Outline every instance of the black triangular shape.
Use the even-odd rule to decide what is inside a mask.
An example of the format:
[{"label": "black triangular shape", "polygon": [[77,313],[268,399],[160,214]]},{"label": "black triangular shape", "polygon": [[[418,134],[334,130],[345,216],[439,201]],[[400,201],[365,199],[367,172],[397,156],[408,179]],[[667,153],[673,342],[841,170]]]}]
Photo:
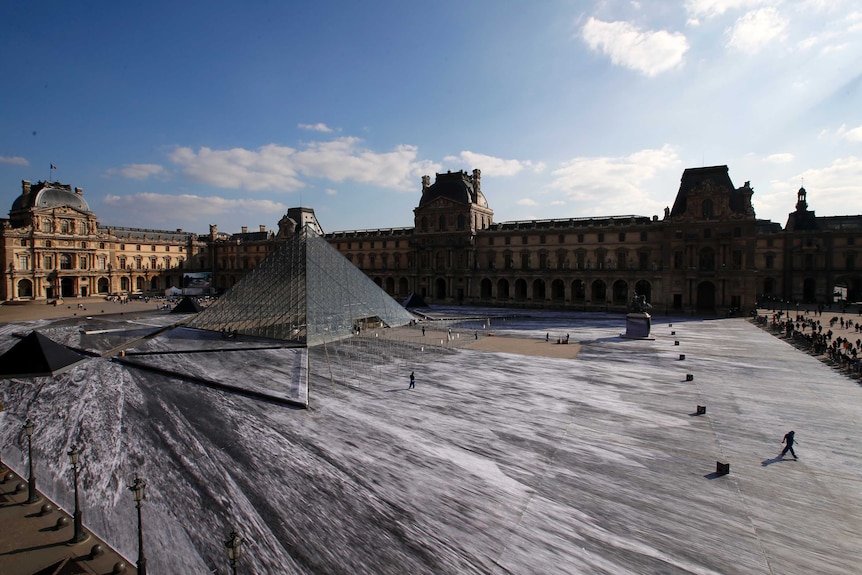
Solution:
[{"label": "black triangular shape", "polygon": [[70,350],[34,330],[0,357],[0,377],[8,378],[15,377],[32,377],[57,375],[86,360],[88,358]]}]

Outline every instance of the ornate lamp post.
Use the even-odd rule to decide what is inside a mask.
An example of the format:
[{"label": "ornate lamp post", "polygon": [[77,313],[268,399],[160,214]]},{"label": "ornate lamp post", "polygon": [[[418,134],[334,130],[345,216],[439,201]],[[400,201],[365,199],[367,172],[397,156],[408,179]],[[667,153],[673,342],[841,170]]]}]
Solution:
[{"label": "ornate lamp post", "polygon": [[237,563],[241,555],[243,538],[234,531],[232,531],[230,535],[230,539],[225,542],[232,572],[232,575],[237,575]]},{"label": "ornate lamp post", "polygon": [[36,479],[34,471],[34,466],[32,448],[32,436],[35,426],[32,421],[28,418],[23,426],[23,430],[28,439],[29,476],[28,483],[28,498],[26,503],[31,504],[40,501],[40,497],[36,490]]},{"label": "ornate lamp post", "polygon": [[71,450],[67,453],[73,468],[74,482],[74,499],[75,505],[73,519],[74,517],[74,533],[70,543],[79,543],[87,538],[87,534],[84,530],[82,524],[82,515],[79,504],[78,475],[78,464],[80,460],[80,453],[76,445],[73,445]]},{"label": "ornate lamp post", "polygon": [[136,475],[134,482],[128,487],[133,493],[136,503],[138,522],[138,528],[139,550],[137,561],[138,575],[146,575],[146,560],[143,547],[142,523],[141,512],[142,502],[145,497],[145,481]]}]

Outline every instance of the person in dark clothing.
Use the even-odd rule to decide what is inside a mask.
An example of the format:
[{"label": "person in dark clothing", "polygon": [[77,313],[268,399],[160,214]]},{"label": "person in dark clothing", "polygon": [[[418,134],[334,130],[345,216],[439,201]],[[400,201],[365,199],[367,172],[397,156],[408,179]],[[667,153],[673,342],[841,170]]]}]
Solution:
[{"label": "person in dark clothing", "polygon": [[412,389],[415,388],[415,377],[414,372],[411,372],[410,377],[410,381],[408,389]]},{"label": "person in dark clothing", "polygon": [[791,430],[783,437],[782,443],[786,444],[780,455],[783,458],[785,454],[789,451],[795,460],[798,459],[793,448],[795,441],[795,431]]}]

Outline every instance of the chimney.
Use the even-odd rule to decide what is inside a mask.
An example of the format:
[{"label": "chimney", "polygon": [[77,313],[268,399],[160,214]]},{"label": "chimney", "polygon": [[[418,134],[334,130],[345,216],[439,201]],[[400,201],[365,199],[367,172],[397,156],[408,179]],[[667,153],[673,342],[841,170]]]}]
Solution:
[{"label": "chimney", "polygon": [[22,195],[26,195],[25,196],[29,194],[31,190],[31,184],[30,182],[26,180],[22,180]]},{"label": "chimney", "polygon": [[183,233],[183,230],[180,228],[179,228],[175,231],[178,233]]},{"label": "chimney", "polygon": [[248,229],[247,226],[242,226],[241,229],[241,233],[245,234],[248,233]]},{"label": "chimney", "polygon": [[78,187],[75,188],[75,193],[80,196],[81,194],[82,196],[83,192],[82,188]]},{"label": "chimney", "polygon": [[266,226],[264,225],[259,225],[259,231],[262,232],[266,232]]}]

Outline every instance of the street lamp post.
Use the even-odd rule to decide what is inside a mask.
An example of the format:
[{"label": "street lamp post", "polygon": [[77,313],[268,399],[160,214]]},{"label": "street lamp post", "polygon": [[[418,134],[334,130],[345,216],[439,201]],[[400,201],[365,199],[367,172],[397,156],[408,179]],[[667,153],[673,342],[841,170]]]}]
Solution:
[{"label": "street lamp post", "polygon": [[72,465],[74,478],[74,501],[75,505],[73,519],[74,517],[74,533],[70,543],[78,543],[86,539],[87,535],[82,526],[82,515],[79,503],[78,474],[78,464],[80,460],[80,453],[76,445],[73,445],[71,450],[67,453],[70,459]]},{"label": "street lamp post", "polygon": [[141,512],[142,502],[145,497],[145,481],[136,475],[134,482],[128,487],[133,493],[136,503],[138,523],[138,528],[139,550],[137,561],[138,575],[146,575],[146,559],[144,554],[142,528],[142,521]]},{"label": "street lamp post", "polygon": [[23,426],[23,430],[28,439],[29,476],[28,483],[28,498],[26,502],[28,505],[40,501],[40,498],[36,489],[36,479],[34,469],[34,465],[32,449],[32,436],[35,426],[33,422],[28,418]]},{"label": "street lamp post", "polygon": [[241,555],[243,538],[234,531],[230,532],[230,539],[225,542],[232,572],[232,575],[237,575],[237,563]]}]

